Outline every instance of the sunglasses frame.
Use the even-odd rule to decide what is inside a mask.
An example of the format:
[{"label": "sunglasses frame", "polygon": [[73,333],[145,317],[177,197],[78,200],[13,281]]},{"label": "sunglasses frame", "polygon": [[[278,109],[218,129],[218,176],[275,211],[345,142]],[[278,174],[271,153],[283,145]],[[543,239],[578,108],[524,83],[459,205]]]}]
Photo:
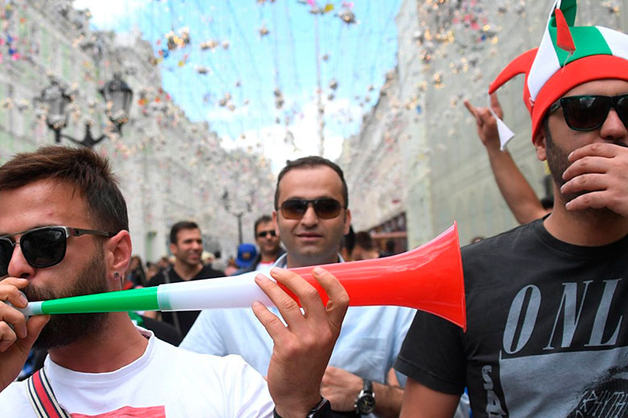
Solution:
[{"label": "sunglasses frame", "polygon": [[276,233],[275,230],[264,230],[266,231],[261,231],[255,235],[259,238],[266,238],[268,234],[269,235],[272,237],[276,237]]},{"label": "sunglasses frame", "polygon": [[[312,205],[312,207],[315,212],[317,217],[321,219],[333,219],[337,217],[342,209],[348,209],[344,206],[337,200],[332,198],[302,199],[295,199],[288,199],[282,203],[279,209],[281,213],[284,218],[294,220],[301,219],[305,214],[310,205]],[[332,216],[321,216],[315,207],[321,202],[333,202],[338,205],[338,211]],[[302,214],[298,217],[286,216],[286,212],[285,205],[289,202],[298,202],[305,207]]]},{"label": "sunglasses frame", "polygon": [[[620,119],[628,129],[628,114],[625,115],[625,118],[621,116],[620,112],[617,111],[617,106],[622,99],[628,99],[628,94],[624,94],[613,96],[595,95],[583,95],[569,96],[561,98],[552,104],[549,109],[549,115],[562,107],[565,121],[569,128],[575,131],[584,132],[592,131],[600,128],[605,123],[611,108],[615,109]],[[565,112],[566,109],[565,104],[569,101],[584,99],[592,99],[601,98],[611,100],[600,123],[590,128],[581,128],[573,126],[570,122],[569,112]]]},{"label": "sunglasses frame", "polygon": [[[46,226],[44,227],[39,227],[24,231],[0,236],[0,241],[9,243],[12,247],[11,252],[7,258],[8,262],[6,268],[0,265],[0,274],[3,273],[3,270],[8,272],[8,263],[10,263],[16,245],[23,247],[22,242],[30,233],[39,232],[45,230],[50,230],[63,231],[64,233],[62,242],[63,246],[62,255],[59,260],[51,263],[38,263],[36,264],[30,260],[28,255],[23,252],[24,257],[28,264],[35,268],[44,268],[53,266],[59,264],[65,257],[67,249],[67,238],[72,236],[77,237],[84,235],[92,235],[110,238],[116,235],[114,233],[97,230],[86,229],[63,226]],[[18,241],[13,240],[10,238],[19,235],[21,236]]]}]

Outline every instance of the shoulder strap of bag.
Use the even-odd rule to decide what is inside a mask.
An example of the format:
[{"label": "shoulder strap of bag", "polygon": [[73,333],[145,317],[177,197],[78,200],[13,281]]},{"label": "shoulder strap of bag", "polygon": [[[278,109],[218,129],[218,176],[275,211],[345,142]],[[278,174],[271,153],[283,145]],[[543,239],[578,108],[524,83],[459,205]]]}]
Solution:
[{"label": "shoulder strap of bag", "polygon": [[38,418],[70,418],[70,416],[59,404],[56,398],[43,368],[42,368],[29,377],[27,383],[29,399],[34,410]]}]

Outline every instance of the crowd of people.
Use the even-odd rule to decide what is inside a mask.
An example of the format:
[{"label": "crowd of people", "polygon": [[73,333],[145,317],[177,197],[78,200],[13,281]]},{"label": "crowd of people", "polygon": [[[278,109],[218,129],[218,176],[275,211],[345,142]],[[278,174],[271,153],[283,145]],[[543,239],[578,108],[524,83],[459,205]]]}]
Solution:
[{"label": "crowd of people", "polygon": [[[255,244],[241,244],[233,265],[216,266],[204,255],[201,227],[190,219],[171,226],[170,251],[173,257],[143,268],[140,258],[133,255],[125,201],[105,158],[92,151],[55,146],[19,154],[0,167],[0,270],[0,346],[0,417],[86,416],[215,417],[470,417],[617,417],[628,416],[628,331],[626,327],[628,254],[628,35],[607,28],[575,26],[576,0],[556,1],[540,46],[512,61],[490,87],[491,109],[465,104],[475,120],[499,188],[521,226],[492,237],[479,237],[462,249],[467,319],[466,331],[430,313],[392,306],[349,307],[350,297],[336,277],[318,266],[312,272],[328,301],[310,283],[289,269],[379,258],[380,251],[368,232],[353,233],[348,188],[341,167],[323,157],[310,156],[288,162],[277,178],[272,214],[260,216],[254,226]],[[25,317],[21,312],[28,302],[246,274],[255,275],[255,282],[274,306],[253,302],[252,307],[184,312],[119,312]],[[507,140],[496,90],[519,73],[526,75],[523,98],[532,118],[532,142],[539,160],[546,161],[553,180],[554,201],[549,208],[543,206],[504,147]]]}]

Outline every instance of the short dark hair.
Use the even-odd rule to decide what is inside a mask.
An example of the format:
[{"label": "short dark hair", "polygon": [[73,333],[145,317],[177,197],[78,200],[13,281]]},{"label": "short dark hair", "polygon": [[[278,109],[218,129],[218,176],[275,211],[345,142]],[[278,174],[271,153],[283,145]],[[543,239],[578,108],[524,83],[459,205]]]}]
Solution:
[{"label": "short dark hair", "polygon": [[375,249],[375,245],[373,239],[368,231],[360,231],[355,234],[355,245],[360,247],[367,251],[371,251]]},{"label": "short dark hair", "polygon": [[294,169],[312,168],[320,166],[326,166],[334,170],[338,175],[342,183],[342,193],[344,201],[344,208],[348,208],[349,203],[348,194],[348,189],[342,169],[338,165],[327,159],[317,156],[309,156],[307,157],[303,157],[293,161],[288,160],[285,167],[281,171],[278,176],[274,199],[274,206],[276,211],[278,209],[279,197],[279,185],[281,180],[286,173]]},{"label": "short dark hair", "polygon": [[128,230],[128,216],[126,202],[118,186],[118,181],[112,173],[109,162],[106,158],[85,147],[77,148],[58,146],[39,147],[36,151],[17,154],[0,168],[0,191],[17,189],[41,180],[53,180],[70,184],[86,201],[90,217],[95,224],[93,228],[115,233],[124,230]]},{"label": "short dark hair", "polygon": [[180,221],[176,223],[171,227],[170,236],[170,243],[177,244],[177,236],[179,231],[183,230],[196,229],[200,229],[197,223],[190,221]]},{"label": "short dark hair", "polygon": [[347,249],[348,255],[349,253],[350,255],[354,248],[355,244],[355,233],[353,229],[352,225],[350,225],[350,228],[348,233],[344,235],[341,239],[340,245],[340,249],[345,248]]},{"label": "short dark hair", "polygon": [[254,226],[254,236],[256,236],[257,232],[257,228],[259,224],[265,223],[272,222],[272,217],[268,215],[262,215],[255,221]]}]

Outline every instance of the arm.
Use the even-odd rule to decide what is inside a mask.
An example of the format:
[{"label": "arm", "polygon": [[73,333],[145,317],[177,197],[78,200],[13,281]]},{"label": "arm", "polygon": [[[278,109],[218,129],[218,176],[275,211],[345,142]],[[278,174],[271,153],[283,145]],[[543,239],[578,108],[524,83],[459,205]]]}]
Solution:
[{"label": "arm", "polygon": [[609,143],[595,143],[578,149],[571,153],[568,158],[571,165],[563,174],[563,179],[567,182],[561,187],[561,192],[568,195],[585,192],[565,205],[568,210],[581,210],[591,208],[607,208],[624,217],[628,217],[628,147]]},{"label": "arm", "polygon": [[[476,121],[478,135],[486,148],[492,171],[500,191],[504,199],[517,220],[521,224],[527,223],[546,215],[549,211],[543,208],[536,194],[518,168],[508,151],[501,151],[497,123],[488,108],[475,108],[466,100],[465,105]],[[491,99],[491,107],[501,119],[503,113],[496,94],[492,94]]]},{"label": "arm", "polygon": [[49,321],[49,316],[34,316],[27,321],[23,314],[16,309],[3,302],[8,302],[19,308],[26,308],[27,300],[19,290],[27,286],[29,280],[10,277],[0,281],[0,366],[0,392],[16,379],[25,363],[31,348],[45,324]]},{"label": "arm", "polygon": [[460,396],[447,394],[435,391],[425,386],[410,378],[408,378],[403,399],[401,414],[400,418],[449,418],[453,417],[459,402]]},{"label": "arm", "polygon": [[271,271],[271,276],[284,285],[298,297],[305,312],[305,316],[296,302],[274,282],[268,279],[262,274],[257,275],[255,281],[277,307],[287,326],[260,302],[256,301],[253,305],[253,311],[273,340],[274,344],[267,376],[269,390],[276,406],[277,413],[284,418],[303,417],[321,400],[320,385],[349,303],[348,294],[333,275],[320,268],[313,269],[313,275],[329,296],[329,302],[324,306],[316,289],[295,273],[274,267]]},{"label": "arm", "polygon": [[[328,366],[322,381],[321,392],[324,397],[330,400],[334,411],[355,411],[355,401],[363,386],[363,380],[361,377],[339,368]],[[402,387],[375,382],[373,382],[373,390],[376,403],[375,414],[382,418],[389,417],[398,417],[400,412],[402,399],[404,391]]]}]

